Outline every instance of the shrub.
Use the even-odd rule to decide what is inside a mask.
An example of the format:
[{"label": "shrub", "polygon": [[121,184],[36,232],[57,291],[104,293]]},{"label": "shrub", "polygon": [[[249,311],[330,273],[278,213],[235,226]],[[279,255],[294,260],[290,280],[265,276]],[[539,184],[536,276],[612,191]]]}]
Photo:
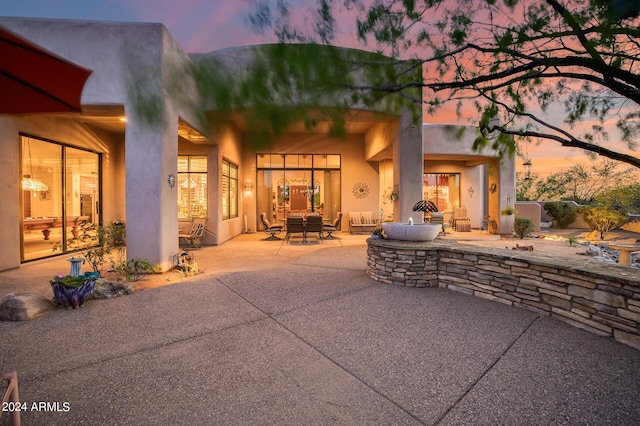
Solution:
[{"label": "shrub", "polygon": [[600,231],[600,238],[603,239],[606,232],[615,229],[628,222],[628,214],[626,209],[622,207],[602,205],[596,206],[587,206],[580,209],[580,213],[582,213],[585,220],[592,230]]},{"label": "shrub", "polygon": [[144,259],[136,258],[126,261],[124,261],[119,265],[115,268],[116,272],[121,273],[125,277],[128,282],[134,281],[135,282],[139,281],[145,276],[150,273],[154,273],[159,271],[159,267],[151,264],[148,260]]},{"label": "shrub", "polygon": [[578,213],[576,208],[569,204],[565,202],[549,202],[544,205],[544,210],[555,220],[556,224],[559,228],[564,229],[568,227],[575,219]]},{"label": "shrub", "polygon": [[526,218],[515,218],[514,223],[514,231],[519,238],[522,239],[526,236],[528,236],[535,230],[535,226],[533,220]]}]

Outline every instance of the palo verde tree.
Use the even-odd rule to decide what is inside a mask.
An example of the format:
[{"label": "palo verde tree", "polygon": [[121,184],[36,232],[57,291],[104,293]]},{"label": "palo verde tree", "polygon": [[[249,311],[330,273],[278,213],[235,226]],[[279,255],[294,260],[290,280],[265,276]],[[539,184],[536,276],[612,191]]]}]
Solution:
[{"label": "palo verde tree", "polygon": [[[353,58],[321,55],[312,59],[314,78],[340,63],[344,73],[332,81],[334,92],[323,92],[324,97],[335,93],[341,103],[372,105],[392,97],[388,104],[413,106],[423,98],[425,111],[435,113],[446,103],[457,103],[459,114],[468,118],[474,115],[483,135],[476,140],[476,149],[490,145],[504,153],[514,154],[513,138],[556,143],[640,167],[640,158],[611,147],[611,136],[624,141],[632,151],[640,129],[640,20],[640,4],[635,0],[317,0],[313,19],[299,26],[287,0],[252,0],[248,21],[259,31],[273,31],[282,44],[340,45],[348,35],[357,39],[358,47],[381,54],[385,57]],[[284,86],[285,94],[295,79],[304,79],[304,75],[273,75],[285,57],[271,54],[262,56],[266,67],[259,67],[258,72]],[[499,137],[489,138],[489,132],[499,130]],[[416,89],[424,91],[424,97],[415,97]],[[343,78],[355,72],[359,78]],[[368,72],[375,66],[378,72]],[[609,129],[617,129],[612,136]]]}]

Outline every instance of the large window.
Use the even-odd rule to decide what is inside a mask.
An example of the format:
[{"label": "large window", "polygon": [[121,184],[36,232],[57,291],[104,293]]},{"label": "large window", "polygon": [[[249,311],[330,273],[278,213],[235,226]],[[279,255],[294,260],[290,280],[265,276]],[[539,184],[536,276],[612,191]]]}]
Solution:
[{"label": "large window", "polygon": [[27,136],[21,136],[21,177],[20,186],[22,193],[22,261],[26,261],[55,255],[67,249],[71,250],[75,248],[74,242],[87,233],[91,233],[95,224],[100,224],[100,165],[100,154],[68,146],[64,144],[34,138]]},{"label": "large window", "polygon": [[188,220],[195,218],[207,217],[208,210],[207,209],[207,156],[178,156],[178,216],[179,220]]},{"label": "large window", "polygon": [[423,177],[423,199],[433,202],[437,207],[439,211],[448,210],[452,210],[460,204],[460,174],[456,173],[425,173]]},{"label": "large window", "polygon": [[238,166],[223,158],[222,165],[222,219],[228,219],[238,217]]},{"label": "large window", "polygon": [[293,213],[300,214],[306,214],[310,213],[322,215],[326,221],[334,220],[341,208],[340,190],[341,186],[341,156],[334,154],[265,154],[257,154],[256,162],[257,166],[257,201],[258,215],[264,212],[270,221],[284,223],[287,216]]}]

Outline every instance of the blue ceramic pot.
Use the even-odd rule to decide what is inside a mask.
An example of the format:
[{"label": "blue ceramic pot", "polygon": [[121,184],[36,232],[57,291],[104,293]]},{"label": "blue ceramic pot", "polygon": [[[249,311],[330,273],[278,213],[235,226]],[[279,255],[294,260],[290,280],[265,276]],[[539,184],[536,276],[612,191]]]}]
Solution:
[{"label": "blue ceramic pot", "polygon": [[81,285],[77,286],[68,286],[61,281],[51,281],[51,283],[54,295],[59,305],[66,308],[78,308],[84,305],[84,303],[94,296],[95,282],[99,276],[99,274],[92,272],[88,272],[81,276],[84,279]]}]

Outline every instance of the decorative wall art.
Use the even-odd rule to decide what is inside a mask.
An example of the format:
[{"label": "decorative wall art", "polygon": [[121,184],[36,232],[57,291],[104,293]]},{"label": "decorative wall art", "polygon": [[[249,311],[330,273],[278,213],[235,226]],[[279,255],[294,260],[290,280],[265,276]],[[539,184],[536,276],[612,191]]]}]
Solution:
[{"label": "decorative wall art", "polygon": [[362,199],[366,198],[369,194],[369,188],[367,184],[363,182],[359,182],[355,184],[354,185],[352,191],[354,196],[357,198]]}]

